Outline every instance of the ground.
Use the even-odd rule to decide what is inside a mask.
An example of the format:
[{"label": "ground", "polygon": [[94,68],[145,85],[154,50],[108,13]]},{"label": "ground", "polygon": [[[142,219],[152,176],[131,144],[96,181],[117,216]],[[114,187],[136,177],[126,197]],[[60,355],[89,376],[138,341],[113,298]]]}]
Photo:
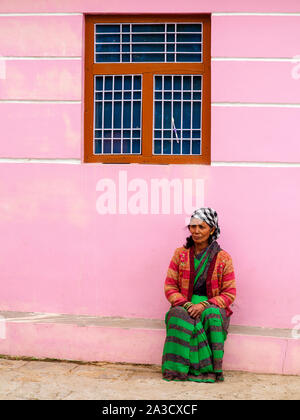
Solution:
[{"label": "ground", "polygon": [[161,379],[160,366],[151,365],[116,364],[103,362],[99,363],[87,363],[60,361],[48,361],[16,359],[11,359],[0,357],[0,400],[152,400],[204,400],[208,399],[221,400],[264,400],[268,399],[277,400],[300,400],[300,376],[294,376],[267,374],[258,374],[245,372],[225,371],[225,381],[221,383],[167,382]]}]

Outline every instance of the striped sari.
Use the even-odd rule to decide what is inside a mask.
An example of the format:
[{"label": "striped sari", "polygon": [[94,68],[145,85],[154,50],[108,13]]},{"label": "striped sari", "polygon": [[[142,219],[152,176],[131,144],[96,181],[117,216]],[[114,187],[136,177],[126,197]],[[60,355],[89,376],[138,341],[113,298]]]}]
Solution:
[{"label": "striped sari", "polygon": [[[225,310],[220,308],[215,305],[210,305],[202,312],[201,316],[195,319],[190,316],[186,309],[181,306],[172,307],[166,314],[165,321],[167,333],[163,353],[162,367],[163,379],[179,381],[184,380],[200,382],[214,382],[224,380],[222,369],[222,363],[224,351],[224,343],[226,339],[229,319],[226,315]],[[205,269],[209,259],[204,252],[200,258],[195,258],[195,277],[194,288]],[[191,302],[195,304],[208,300],[207,296],[201,296],[193,294]]]}]

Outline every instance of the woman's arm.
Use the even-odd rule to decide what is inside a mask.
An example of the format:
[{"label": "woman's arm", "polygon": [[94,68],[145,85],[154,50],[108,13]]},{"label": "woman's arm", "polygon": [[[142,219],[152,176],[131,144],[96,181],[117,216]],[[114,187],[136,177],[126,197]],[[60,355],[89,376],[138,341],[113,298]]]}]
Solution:
[{"label": "woman's arm", "polygon": [[182,294],[180,290],[179,283],[179,269],[180,259],[179,250],[176,250],[173,256],[168,268],[167,275],[164,286],[165,295],[168,300],[172,306],[176,306],[183,305],[188,301]]},{"label": "woman's arm", "polygon": [[229,254],[225,260],[225,264],[223,268],[222,277],[220,284],[220,291],[219,295],[213,297],[213,298],[209,299],[209,303],[215,304],[221,308],[228,308],[232,304],[235,299],[236,295],[236,287],[234,270],[232,260]]}]

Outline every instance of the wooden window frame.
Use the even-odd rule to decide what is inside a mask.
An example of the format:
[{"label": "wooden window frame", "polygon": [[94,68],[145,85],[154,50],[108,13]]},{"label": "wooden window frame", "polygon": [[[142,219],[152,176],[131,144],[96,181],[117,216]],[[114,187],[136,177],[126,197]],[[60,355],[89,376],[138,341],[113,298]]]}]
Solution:
[{"label": "wooden window frame", "polygon": [[[210,15],[196,14],[191,15],[187,14],[175,15],[165,15],[85,15],[85,64],[84,87],[84,162],[91,163],[130,163],[153,164],[211,164],[210,129],[211,123],[211,30]],[[161,22],[165,23],[172,22],[199,22],[203,23],[202,52],[202,63],[94,63],[94,23],[134,23]],[[202,155],[152,155],[153,133],[153,79],[155,74],[189,74],[202,75],[202,106],[201,139]],[[142,75],[142,131],[141,142],[142,154],[138,155],[130,154],[101,154],[97,155],[93,154],[94,108],[94,89],[93,84],[95,75],[117,75],[119,74]]]}]

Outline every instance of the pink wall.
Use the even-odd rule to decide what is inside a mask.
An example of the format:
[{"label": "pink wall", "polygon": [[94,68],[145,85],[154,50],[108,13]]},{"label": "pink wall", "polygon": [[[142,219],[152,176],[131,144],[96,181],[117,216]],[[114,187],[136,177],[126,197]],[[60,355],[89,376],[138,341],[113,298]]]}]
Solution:
[{"label": "pink wall", "polygon": [[[95,206],[100,194],[96,189],[97,181],[105,178],[112,179],[118,189],[119,171],[127,171],[128,181],[141,178],[149,188],[152,178],[204,180],[204,204],[216,208],[219,212],[222,232],[220,243],[233,257],[237,277],[238,293],[232,320],[234,324],[292,329],[291,318],[299,312],[298,250],[300,201],[299,194],[300,168],[287,165],[293,162],[299,163],[299,140],[300,80],[292,77],[293,57],[299,54],[300,4],[296,1],[239,1],[141,2],[116,0],[99,5],[99,1],[2,1],[0,5],[0,54],[5,57],[5,77],[0,78],[0,119],[2,131],[0,146],[0,158],[8,158],[10,162],[0,162],[0,220],[2,236],[1,271],[4,286],[0,292],[0,306],[2,310],[85,314],[109,316],[162,318],[168,306],[163,293],[163,284],[166,270],[174,249],[182,244],[187,233],[183,230],[186,214],[99,215]],[[175,165],[163,166],[82,164],[82,56],[83,12],[104,12],[129,13],[134,12],[225,12],[212,16],[212,166]],[[19,163],[15,158],[58,159],[52,163]],[[229,12],[264,12],[268,15],[232,16]],[[269,167],[268,162],[286,162],[287,167]],[[255,162],[254,167],[240,166],[235,162]],[[230,162],[232,166],[216,166],[218,162]],[[68,159],[77,159],[76,165],[68,164]],[[67,13],[62,16],[50,13]]]},{"label": "pink wall", "polygon": [[300,12],[300,3],[296,0],[286,0],[283,4],[282,0],[267,0],[263,1],[257,0],[252,1],[248,0],[242,2],[239,0],[227,0],[225,3],[224,0],[191,0],[183,3],[179,0],[173,0],[171,3],[158,0],[153,0],[150,5],[146,2],[141,2],[134,0],[128,0],[126,3],[119,0],[112,0],[109,2],[100,2],[96,0],[59,0],[45,0],[41,2],[37,2],[34,0],[1,0],[0,13],[12,13],[63,12],[75,12],[80,13],[84,12],[95,13],[160,13],[165,12],[183,13],[185,12],[192,13],[231,12],[286,12]]},{"label": "pink wall", "polygon": [[[110,316],[161,318],[168,306],[163,294],[163,283],[169,261],[175,248],[183,243],[186,236],[184,228],[185,217],[180,215],[153,215],[149,203],[148,214],[132,215],[128,206],[126,215],[100,215],[96,210],[97,200],[102,193],[96,190],[97,181],[107,178],[112,179],[117,187],[117,201],[119,194],[119,171],[124,170],[123,165],[116,165],[113,172],[110,166],[45,164],[2,164],[1,166],[1,179],[6,180],[1,186],[2,203],[0,213],[2,239],[4,244],[1,255],[2,276],[7,281],[1,292],[1,306],[3,310],[88,314]],[[233,256],[238,285],[238,297],[234,309],[233,322],[237,324],[287,328],[292,328],[291,320],[299,309],[299,301],[295,291],[300,290],[296,264],[298,253],[297,243],[300,232],[298,217],[300,210],[298,168],[272,168],[198,167],[196,177],[204,180],[204,203],[219,210],[222,233],[220,244]],[[186,166],[148,166],[142,169],[138,164],[126,168],[129,183],[132,179],[139,178],[145,181],[149,189],[154,172],[157,178],[180,179],[195,178],[195,168]],[[135,194],[128,191],[128,201]]]},{"label": "pink wall", "polygon": [[51,17],[43,15],[39,16],[31,16],[24,15],[22,16],[1,16],[0,39],[0,48],[2,56],[25,56],[50,57],[48,56],[65,57],[80,56],[82,47],[82,34],[81,27],[83,19],[83,15],[73,16],[57,16]]},{"label": "pink wall", "polygon": [[[280,16],[256,15],[252,16],[234,15],[212,15],[212,22],[213,27],[212,34],[212,55],[215,57],[253,57],[272,58],[276,57],[281,58],[293,57],[298,52],[298,41],[300,34],[299,16],[295,15],[285,16]],[[270,13],[274,2],[261,2],[261,5],[268,3],[268,7],[266,11]],[[250,2],[240,2],[241,5],[247,3],[247,11],[250,12]],[[286,2],[280,12],[288,12]],[[297,12],[296,7],[299,3],[294,1],[294,7],[292,11]],[[255,12],[259,12],[257,6]]]},{"label": "pink wall", "polygon": [[32,103],[0,103],[0,115],[5,116],[1,121],[1,128],[3,133],[5,133],[5,141],[0,141],[0,153],[1,157],[12,158],[58,158],[80,158],[81,148],[81,103],[52,103],[46,102]]},{"label": "pink wall", "polygon": [[256,107],[238,106],[234,107],[218,106],[212,107],[212,137],[214,141],[212,145],[212,161],[219,161],[266,162],[299,162],[299,133],[298,124],[300,116],[300,108],[282,107]]}]

